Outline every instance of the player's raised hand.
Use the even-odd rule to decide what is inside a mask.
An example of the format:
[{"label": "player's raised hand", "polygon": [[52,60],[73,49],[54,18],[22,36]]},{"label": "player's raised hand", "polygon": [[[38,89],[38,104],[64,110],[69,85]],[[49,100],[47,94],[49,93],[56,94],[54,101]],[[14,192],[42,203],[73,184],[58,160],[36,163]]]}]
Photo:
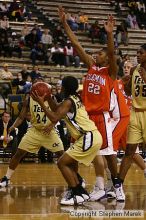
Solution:
[{"label": "player's raised hand", "polygon": [[115,22],[115,20],[113,16],[112,15],[108,15],[108,20],[104,22],[104,27],[107,33],[112,33],[114,28]]},{"label": "player's raised hand", "polygon": [[138,71],[141,77],[144,81],[146,84],[146,70],[142,67],[140,67]]},{"label": "player's raised hand", "polygon": [[66,16],[64,10],[65,9],[61,6],[59,6],[58,11],[59,16],[60,20],[62,23],[66,21]]},{"label": "player's raised hand", "polygon": [[44,103],[46,95],[46,94],[45,92],[43,96],[39,96],[38,92],[36,90],[33,92],[31,92],[31,96],[33,100],[37,101],[39,104]]}]

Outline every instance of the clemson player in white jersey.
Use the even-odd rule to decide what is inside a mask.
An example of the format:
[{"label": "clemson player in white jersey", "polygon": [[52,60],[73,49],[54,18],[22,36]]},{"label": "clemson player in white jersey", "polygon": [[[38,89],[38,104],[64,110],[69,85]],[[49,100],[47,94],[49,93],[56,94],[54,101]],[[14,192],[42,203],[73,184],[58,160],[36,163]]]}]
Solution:
[{"label": "clemson player in white jersey", "polygon": [[[99,152],[99,150],[102,144],[102,137],[94,123],[89,117],[81,100],[77,92],[78,88],[78,81],[75,77],[71,76],[65,76],[62,81],[62,92],[64,93],[65,99],[63,102],[57,105],[52,98],[48,98],[48,102],[52,110],[51,111],[45,107],[43,97],[39,97],[37,93],[33,93],[32,96],[39,104],[42,108],[49,119],[55,125],[60,119],[64,118],[67,127],[71,135],[75,140],[75,142],[61,157],[58,162],[58,166],[63,176],[68,184],[70,188],[70,194],[66,197],[61,199],[61,205],[77,205],[82,204],[86,200],[90,198],[87,192],[79,183],[78,179],[77,174],[74,168],[78,162],[82,163],[89,166]],[[50,129],[48,125],[47,133]]]},{"label": "clemson player in white jersey", "polygon": [[[62,155],[64,149],[61,140],[53,127],[49,135],[47,134],[43,134],[41,130],[50,124],[51,124],[50,120],[47,117],[40,105],[29,96],[31,95],[27,95],[25,101],[24,101],[22,109],[19,115],[11,127],[9,132],[18,127],[23,121],[27,112],[30,111],[31,115],[31,121],[32,127],[29,128],[27,132],[22,139],[15,154],[12,158],[11,160],[5,176],[1,179],[0,186],[1,187],[5,187],[9,185],[11,177],[22,158],[26,155],[27,152],[34,153],[36,154],[39,150],[41,146],[45,147],[46,148],[52,152],[57,152],[58,156]],[[48,103],[49,102],[45,102],[46,107],[49,108]],[[42,79],[38,79],[37,81],[42,81]]]}]

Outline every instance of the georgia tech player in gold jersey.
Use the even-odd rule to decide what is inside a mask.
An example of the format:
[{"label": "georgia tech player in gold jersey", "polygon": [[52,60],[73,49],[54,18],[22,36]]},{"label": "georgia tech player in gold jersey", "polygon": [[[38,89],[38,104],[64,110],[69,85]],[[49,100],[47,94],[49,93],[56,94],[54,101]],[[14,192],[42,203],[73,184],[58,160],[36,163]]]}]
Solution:
[{"label": "georgia tech player in gold jersey", "polygon": [[[66,205],[71,205],[80,204],[84,202],[85,200],[89,198],[87,191],[80,185],[78,180],[77,175],[73,167],[75,167],[76,163],[80,162],[88,166],[93,160],[97,154],[102,144],[102,139],[101,135],[98,131],[93,121],[89,119],[89,117],[82,103],[80,98],[77,94],[78,85],[78,81],[75,77],[67,76],[62,81],[62,90],[64,93],[66,99],[60,104],[55,106],[55,104],[51,98],[48,101],[50,106],[53,111],[49,111],[44,104],[44,101],[42,97],[39,97],[37,93],[33,93],[33,99],[37,100],[39,104],[42,108],[47,116],[53,124],[56,124],[60,119],[64,118],[68,129],[71,135],[75,140],[75,142],[61,157],[58,162],[58,166],[63,176],[70,187],[70,194],[67,198],[62,198],[61,204]],[[47,133],[49,129],[48,126]]]},{"label": "georgia tech player in gold jersey", "polygon": [[128,129],[127,145],[125,155],[122,161],[121,167],[120,168],[120,172],[119,176],[122,181],[124,181],[124,179],[131,165],[134,154],[139,143],[146,143],[146,82],[143,78],[146,73],[144,73],[146,70],[146,44],[142,45],[139,51],[139,64],[135,67],[133,68],[131,72],[132,84],[131,88],[132,98],[132,108],[130,116],[130,123]]},{"label": "georgia tech player in gold jersey", "polygon": [[[46,148],[52,152],[57,152],[58,156],[62,155],[64,149],[61,140],[53,127],[52,128],[49,134],[44,134],[42,131],[45,127],[52,123],[51,122],[46,115],[41,106],[28,95],[27,95],[25,100],[23,104],[23,107],[17,119],[16,119],[9,132],[11,131],[20,125],[23,121],[28,111],[30,111],[31,115],[31,121],[32,127],[29,128],[27,132],[22,139],[15,154],[12,158],[9,165],[6,175],[2,178],[0,183],[0,187],[3,187],[8,186],[11,177],[14,172],[20,161],[24,156],[27,152],[33,153],[37,153],[42,145],[44,147]],[[49,107],[48,102],[43,102],[47,109]],[[39,79],[39,81],[42,80],[43,79]]]}]

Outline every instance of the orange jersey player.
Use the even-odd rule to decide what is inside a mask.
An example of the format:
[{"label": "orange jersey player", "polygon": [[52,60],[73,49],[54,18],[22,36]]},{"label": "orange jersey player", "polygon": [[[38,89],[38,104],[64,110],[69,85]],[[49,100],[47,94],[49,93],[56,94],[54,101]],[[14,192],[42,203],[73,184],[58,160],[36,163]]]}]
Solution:
[{"label": "orange jersey player", "polygon": [[[106,67],[98,67],[97,65],[93,65],[89,70],[86,77],[84,81],[82,97],[87,111],[90,117],[95,123],[102,135],[103,139],[103,144],[101,149],[105,149],[105,148],[109,147],[112,149],[113,145],[112,136],[112,129],[110,121],[110,116],[109,112],[111,107],[110,99],[111,101],[111,93],[113,89],[114,84],[114,80],[110,77],[109,73],[109,69]],[[106,154],[110,153],[113,150],[108,150],[106,149]],[[100,53],[103,53],[101,52],[100,51],[98,56],[97,54],[97,60],[99,56],[100,58]]]},{"label": "orange jersey player", "polygon": [[112,121],[113,139],[113,146],[115,151],[117,151],[119,147],[119,144],[120,140],[123,136],[124,134],[124,140],[126,140],[125,134],[127,133],[127,128],[129,123],[130,117],[130,111],[128,106],[126,103],[125,97],[124,96],[122,92],[119,88],[119,84],[117,80],[114,83],[114,96],[113,93],[111,98],[114,99],[115,104],[114,108],[112,112],[112,117],[113,117]]}]

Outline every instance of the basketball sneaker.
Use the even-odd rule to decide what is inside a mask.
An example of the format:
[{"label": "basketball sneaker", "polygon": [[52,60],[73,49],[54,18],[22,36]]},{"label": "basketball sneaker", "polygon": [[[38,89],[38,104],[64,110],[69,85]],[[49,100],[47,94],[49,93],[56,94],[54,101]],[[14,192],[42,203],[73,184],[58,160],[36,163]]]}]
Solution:
[{"label": "basketball sneaker", "polygon": [[69,206],[74,205],[79,205],[83,204],[85,200],[84,199],[82,195],[73,195],[73,193],[71,193],[69,197],[68,195],[68,198],[62,198],[60,202],[61,205],[71,205]]},{"label": "basketball sneaker", "polygon": [[114,186],[115,191],[116,195],[116,200],[120,202],[124,202],[125,200],[125,194],[124,193],[122,184],[118,184]]},{"label": "basketball sneaker", "polygon": [[0,188],[4,187],[8,187],[9,184],[10,186],[10,181],[5,175],[0,181]]},{"label": "basketball sneaker", "polygon": [[105,186],[106,190],[106,194],[108,199],[112,199],[116,198],[115,190],[114,189],[112,180],[108,180],[106,184],[106,188]]},{"label": "basketball sneaker", "polygon": [[105,198],[106,194],[105,190],[98,188],[100,187],[95,186],[93,190],[89,195],[90,198],[89,201],[97,201],[101,199]]},{"label": "basketball sneaker", "polygon": [[[81,186],[80,192],[85,201],[89,200],[90,197],[89,196],[88,192],[82,187]],[[66,199],[70,198],[70,197],[72,193],[72,191],[69,187],[62,195],[62,200],[63,198]]]},{"label": "basketball sneaker", "polygon": [[108,199],[112,199],[116,198],[116,196],[115,191],[113,186],[109,188],[106,188],[106,194]]},{"label": "basketball sneaker", "polygon": [[72,190],[68,187],[66,191],[61,194],[62,200],[64,198],[65,199],[66,198],[67,200],[68,196],[69,198],[72,192]]},{"label": "basketball sneaker", "polygon": [[87,191],[86,192],[86,188],[85,190],[82,186],[80,189],[80,192],[85,201],[88,201],[90,197]]}]

